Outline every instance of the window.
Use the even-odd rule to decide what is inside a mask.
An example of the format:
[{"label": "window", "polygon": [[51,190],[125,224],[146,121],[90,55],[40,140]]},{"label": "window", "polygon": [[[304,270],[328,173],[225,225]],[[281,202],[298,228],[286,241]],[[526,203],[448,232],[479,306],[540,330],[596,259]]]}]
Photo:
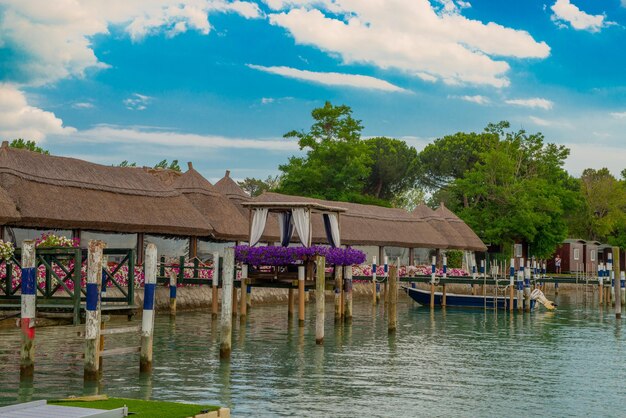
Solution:
[{"label": "window", "polygon": [[573,251],[573,259],[576,260],[580,260],[580,250],[579,248],[575,248]]},{"label": "window", "polygon": [[[378,258],[379,254],[379,247],[377,246],[352,246],[352,248],[362,251],[366,254],[366,260],[363,264],[371,264],[374,255]],[[377,259],[377,264],[381,266],[381,261]]]},{"label": "window", "polygon": [[108,233],[87,231],[81,231],[80,236],[80,244],[81,248],[87,248],[89,240],[100,240],[106,243],[107,248],[115,248],[119,249],[136,248],[137,244],[137,234]]},{"label": "window", "polygon": [[414,265],[418,266],[421,265],[425,265],[430,266],[431,264],[432,256],[436,255],[436,250],[427,248],[414,248]]},{"label": "window", "polygon": [[523,256],[523,244],[514,244],[514,256],[517,258],[519,258]]},{"label": "window", "polygon": [[177,258],[183,256],[187,257],[189,253],[189,238],[152,235],[145,235],[144,237],[144,254],[147,244],[152,243],[156,245],[157,249],[157,257],[165,256],[167,258]]},{"label": "window", "polygon": [[592,261],[596,261],[596,250],[590,250],[590,260]]},{"label": "window", "polygon": [[23,240],[35,240],[40,237],[44,233],[50,233],[58,236],[62,236],[68,238],[72,238],[72,230],[40,229],[34,229],[11,227],[6,227],[4,234],[5,241],[9,241],[13,243],[16,248],[21,248]]},{"label": "window", "polygon": [[[401,247],[394,247],[388,246],[390,247],[384,247],[384,253],[389,259],[389,263],[395,262],[395,259],[398,258],[400,259],[400,265],[405,266],[409,264],[409,249]],[[380,264],[384,264],[384,258]]]},{"label": "window", "polygon": [[233,247],[237,244],[234,242],[218,242],[198,239],[197,244],[197,256],[200,260],[204,261],[213,260],[213,252],[218,252],[221,257],[225,256],[224,255],[224,250],[229,247]]}]

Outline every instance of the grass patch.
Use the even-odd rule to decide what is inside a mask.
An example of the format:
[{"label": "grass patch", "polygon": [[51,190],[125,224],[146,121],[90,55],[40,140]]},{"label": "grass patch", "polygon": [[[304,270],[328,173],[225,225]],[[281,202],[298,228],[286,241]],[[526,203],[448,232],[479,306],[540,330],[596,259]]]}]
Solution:
[{"label": "grass patch", "polygon": [[131,416],[142,417],[169,418],[182,418],[191,417],[204,411],[212,411],[220,409],[216,406],[180,403],[159,401],[151,401],[121,398],[110,398],[106,400],[85,401],[63,400],[48,401],[49,403],[64,406],[91,408],[109,410],[122,407],[126,405],[129,411],[134,414]]}]

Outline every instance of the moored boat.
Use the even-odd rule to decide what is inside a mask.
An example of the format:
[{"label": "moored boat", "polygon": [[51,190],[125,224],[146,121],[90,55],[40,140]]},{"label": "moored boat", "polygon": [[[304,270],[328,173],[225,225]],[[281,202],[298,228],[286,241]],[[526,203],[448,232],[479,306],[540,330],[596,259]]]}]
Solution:
[{"label": "moored boat", "polygon": [[[494,304],[497,304],[497,309],[509,309],[509,298],[504,296],[498,296],[497,298],[492,295],[470,295],[446,293],[446,307],[473,308],[494,308]],[[402,286],[409,297],[418,303],[425,306],[429,306],[431,294],[430,291],[406,286]],[[442,306],[443,298],[442,292],[434,292],[434,302],[435,306]],[[531,298],[530,305],[532,311],[536,305],[536,300]],[[517,299],[513,299],[513,309],[517,309]]]}]

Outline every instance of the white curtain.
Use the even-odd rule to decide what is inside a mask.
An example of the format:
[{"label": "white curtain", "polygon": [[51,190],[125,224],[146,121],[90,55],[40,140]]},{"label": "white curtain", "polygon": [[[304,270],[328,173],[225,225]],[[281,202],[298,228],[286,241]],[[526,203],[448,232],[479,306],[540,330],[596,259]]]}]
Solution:
[{"label": "white curtain", "polygon": [[311,242],[310,227],[310,213],[309,209],[299,208],[292,209],[293,219],[294,224],[299,237],[301,242],[305,246],[309,247]]},{"label": "white curtain", "polygon": [[[278,220],[280,236],[280,242],[282,246],[288,246],[289,243],[293,234],[293,225],[292,216],[290,212],[279,212],[278,215]],[[286,239],[286,235],[288,235],[288,239]]]},{"label": "white curtain", "polygon": [[265,228],[268,212],[268,208],[258,208],[254,210],[250,235],[250,246],[253,246],[257,244],[261,238]]},{"label": "white curtain", "polygon": [[331,229],[331,234],[336,247],[341,247],[339,225],[337,214],[333,213],[329,213],[328,215],[330,223]]}]

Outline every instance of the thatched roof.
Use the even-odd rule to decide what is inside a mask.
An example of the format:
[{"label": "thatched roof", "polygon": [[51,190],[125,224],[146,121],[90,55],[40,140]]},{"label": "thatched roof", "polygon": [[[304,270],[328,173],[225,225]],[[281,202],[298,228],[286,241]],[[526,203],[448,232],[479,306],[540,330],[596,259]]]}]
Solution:
[{"label": "thatched roof", "polygon": [[191,163],[189,163],[189,169],[184,173],[174,182],[173,187],[184,195],[202,215],[206,224],[210,226],[213,231],[212,235],[216,238],[224,240],[244,240],[248,239],[248,220],[230,200],[215,189],[213,185],[194,169]]},{"label": "thatched roof", "polygon": [[[389,208],[345,202],[338,202],[295,196],[284,195],[276,193],[265,193],[255,199],[255,201],[266,202],[312,202],[327,206],[333,206],[346,209],[345,213],[340,214],[341,243],[349,245],[363,245],[413,247],[440,248],[446,248],[446,243],[438,233],[426,222],[413,216],[403,209]],[[312,214],[313,242],[318,243],[326,243],[325,231],[321,214]]]},{"label": "thatched roof", "polygon": [[466,245],[466,249],[476,251],[485,251],[488,249],[482,241],[467,224],[445,206],[443,201],[435,211],[435,212],[448,222],[463,238]]},{"label": "thatched roof", "polygon": [[7,192],[4,188],[0,187],[0,223],[4,224],[18,221],[21,218],[14,203]]},{"label": "thatched roof", "polygon": [[423,204],[419,204],[412,212],[413,215],[424,220],[430,224],[445,240],[449,249],[467,249],[468,245],[463,237],[442,217],[435,211]]},{"label": "thatched roof", "polygon": [[242,202],[246,202],[250,200],[250,196],[230,177],[230,170],[226,170],[224,177],[219,180],[214,186],[215,189],[228,198],[235,201]]},{"label": "thatched roof", "polygon": [[212,229],[189,201],[176,190],[168,186],[142,168],[105,166],[71,158],[51,156],[20,149],[9,148],[5,141],[0,149],[0,186],[5,190],[19,212],[20,220],[5,222],[14,226],[72,229],[87,229],[122,232],[143,232],[165,234],[205,236],[211,234]]}]

